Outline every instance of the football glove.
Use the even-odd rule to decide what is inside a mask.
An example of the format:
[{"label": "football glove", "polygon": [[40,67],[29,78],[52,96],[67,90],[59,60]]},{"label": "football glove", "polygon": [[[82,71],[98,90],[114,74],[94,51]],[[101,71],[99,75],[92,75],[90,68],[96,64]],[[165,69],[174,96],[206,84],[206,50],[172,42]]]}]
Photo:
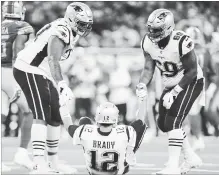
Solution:
[{"label": "football glove", "polygon": [[60,106],[67,104],[70,99],[71,101],[74,97],[74,95],[71,89],[70,89],[65,81],[60,81],[58,84],[58,86],[59,100]]},{"label": "football glove", "polygon": [[136,94],[139,99],[143,101],[144,99],[147,95],[147,88],[145,84],[143,83],[139,83],[136,87]]},{"label": "football glove", "polygon": [[178,85],[176,85],[171,91],[166,93],[163,98],[163,105],[166,109],[170,109],[174,101],[178,95],[183,89]]}]

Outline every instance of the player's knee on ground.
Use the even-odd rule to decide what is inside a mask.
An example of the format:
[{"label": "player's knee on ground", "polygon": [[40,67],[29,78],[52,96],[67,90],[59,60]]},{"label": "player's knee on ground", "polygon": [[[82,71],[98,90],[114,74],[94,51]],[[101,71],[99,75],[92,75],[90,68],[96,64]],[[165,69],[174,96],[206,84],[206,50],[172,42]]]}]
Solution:
[{"label": "player's knee on ground", "polygon": [[90,118],[86,117],[82,117],[81,119],[80,117],[79,124],[79,125],[92,124],[92,120]]},{"label": "player's knee on ground", "polygon": [[157,120],[157,125],[159,129],[163,132],[167,132],[166,128],[165,130],[164,120],[161,119],[161,116],[159,116]]}]

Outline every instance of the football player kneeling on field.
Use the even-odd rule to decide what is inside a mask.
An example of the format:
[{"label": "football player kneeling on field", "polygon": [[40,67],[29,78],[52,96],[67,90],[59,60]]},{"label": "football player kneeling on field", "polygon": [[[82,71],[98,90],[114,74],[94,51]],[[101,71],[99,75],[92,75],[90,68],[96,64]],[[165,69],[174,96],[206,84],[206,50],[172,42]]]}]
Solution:
[{"label": "football player kneeling on field", "polygon": [[[62,99],[62,96],[60,96],[60,112],[64,125],[67,130],[69,134],[73,139],[73,144],[83,146],[84,150],[84,155],[87,169],[90,174],[126,174],[129,170],[129,166],[136,165],[135,153],[139,147],[147,127],[144,122],[145,110],[146,102],[145,101],[147,93],[143,93],[139,99],[139,103],[136,120],[130,125],[117,125],[118,118],[119,112],[116,106],[110,102],[106,102],[102,104],[97,108],[96,113],[95,120],[96,124],[92,124],[92,121],[88,118],[80,118],[79,126],[73,125],[71,117],[67,108],[66,101]],[[145,86],[141,87],[146,89],[146,86]]]}]

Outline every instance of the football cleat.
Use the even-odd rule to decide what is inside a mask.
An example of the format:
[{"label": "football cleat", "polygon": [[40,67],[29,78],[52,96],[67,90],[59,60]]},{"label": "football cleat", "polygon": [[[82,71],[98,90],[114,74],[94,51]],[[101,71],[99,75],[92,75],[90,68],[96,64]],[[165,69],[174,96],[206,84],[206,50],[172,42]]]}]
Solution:
[{"label": "football cleat", "polygon": [[61,174],[56,170],[51,168],[45,163],[43,164],[35,164],[32,170],[29,174],[34,174],[32,175],[37,174]]},{"label": "football cleat", "polygon": [[186,154],[188,155],[184,155],[184,161],[181,165],[180,167],[181,171],[181,174],[187,174],[191,169],[200,167],[202,165],[202,161],[200,157],[195,153],[190,153],[190,155]]},{"label": "football cleat", "polygon": [[11,168],[7,166],[6,166],[3,162],[1,166],[2,172],[7,172],[11,171]]},{"label": "football cleat", "polygon": [[31,169],[29,170],[33,169],[33,163],[30,158],[28,154],[28,151],[26,149],[22,148],[18,148],[18,149],[14,157],[14,162],[19,165],[29,169]]},{"label": "football cleat", "polygon": [[61,174],[63,173],[64,174],[70,174],[74,175],[72,174],[76,174],[78,173],[77,169],[75,169],[70,166],[66,164],[60,164],[62,163],[57,164],[51,163],[53,162],[48,162],[48,167],[54,170],[55,170]]},{"label": "football cleat", "polygon": [[168,167],[166,167],[162,170],[158,172],[154,173],[157,175],[170,175],[171,174],[176,175],[180,175],[181,174],[180,169],[181,168],[175,168],[167,166]]}]

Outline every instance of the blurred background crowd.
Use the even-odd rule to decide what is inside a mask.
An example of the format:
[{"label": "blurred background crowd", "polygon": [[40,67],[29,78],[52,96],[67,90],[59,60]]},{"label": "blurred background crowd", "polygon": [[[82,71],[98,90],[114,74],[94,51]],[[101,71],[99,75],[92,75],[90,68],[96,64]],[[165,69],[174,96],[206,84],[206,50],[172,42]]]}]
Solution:
[{"label": "blurred background crowd", "polygon": [[[164,2],[158,1],[142,2],[138,1],[118,2],[106,2],[91,1],[87,2],[93,12],[94,18],[93,31],[85,38],[80,39],[78,44],[71,58],[61,63],[65,78],[74,92],[75,96],[75,100],[70,105],[71,113],[76,123],[80,117],[85,116],[94,117],[96,106],[103,101],[108,100],[116,104],[120,111],[120,122],[127,124],[131,122],[135,117],[136,103],[135,90],[144,62],[143,54],[140,48],[140,42],[145,33],[145,24],[150,13],[157,8],[167,8],[173,12],[177,29],[184,30],[190,26],[195,26],[199,28],[203,35],[205,41],[203,47],[209,50],[212,56],[215,54],[215,49],[219,48],[219,36],[217,32],[219,32],[219,3],[207,1],[205,2]],[[39,1],[29,1],[24,3],[27,9],[25,20],[31,24],[37,32],[40,28],[46,24],[64,16],[65,10],[67,6],[70,2],[58,1],[43,2]],[[157,114],[157,108],[158,100],[162,90],[162,86],[159,81],[160,77],[159,73],[156,73],[149,91],[149,100],[148,107],[149,125],[155,135],[157,132],[154,120]],[[19,110],[16,106],[16,104],[12,104],[10,114],[2,131],[4,135],[17,136],[19,125]],[[215,128],[209,124],[207,134],[215,134]]]}]

